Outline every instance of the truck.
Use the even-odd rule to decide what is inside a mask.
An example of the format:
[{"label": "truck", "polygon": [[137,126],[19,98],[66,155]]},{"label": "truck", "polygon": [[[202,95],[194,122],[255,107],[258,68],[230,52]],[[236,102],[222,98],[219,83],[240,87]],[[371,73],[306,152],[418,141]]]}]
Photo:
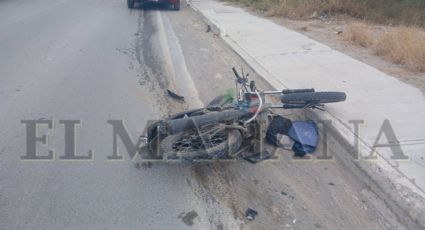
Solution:
[{"label": "truck", "polygon": [[180,0],[127,0],[127,4],[128,8],[133,9],[137,3],[141,6],[142,6],[146,3],[154,3],[165,6],[170,9],[178,11],[179,9],[180,11]]}]

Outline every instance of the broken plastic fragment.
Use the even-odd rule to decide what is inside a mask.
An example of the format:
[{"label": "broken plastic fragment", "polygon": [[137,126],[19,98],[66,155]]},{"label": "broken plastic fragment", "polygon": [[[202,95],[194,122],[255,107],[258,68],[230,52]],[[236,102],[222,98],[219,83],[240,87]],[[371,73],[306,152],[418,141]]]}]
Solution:
[{"label": "broken plastic fragment", "polygon": [[169,96],[175,99],[179,100],[184,101],[184,97],[177,94],[168,89],[167,88],[167,92]]},{"label": "broken plastic fragment", "polygon": [[251,221],[254,220],[256,215],[258,215],[258,212],[250,208],[248,208],[245,213],[247,219]]}]

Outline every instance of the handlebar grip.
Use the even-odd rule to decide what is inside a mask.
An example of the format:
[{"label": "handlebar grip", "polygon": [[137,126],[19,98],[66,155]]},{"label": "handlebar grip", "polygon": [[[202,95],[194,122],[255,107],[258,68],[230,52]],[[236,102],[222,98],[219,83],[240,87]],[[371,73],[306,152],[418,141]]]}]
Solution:
[{"label": "handlebar grip", "polygon": [[235,67],[232,67],[232,70],[238,80],[241,78],[238,73]]},{"label": "handlebar grip", "polygon": [[282,90],[282,94],[300,93],[313,92],[315,92],[314,88],[310,88],[312,89],[292,89]]}]

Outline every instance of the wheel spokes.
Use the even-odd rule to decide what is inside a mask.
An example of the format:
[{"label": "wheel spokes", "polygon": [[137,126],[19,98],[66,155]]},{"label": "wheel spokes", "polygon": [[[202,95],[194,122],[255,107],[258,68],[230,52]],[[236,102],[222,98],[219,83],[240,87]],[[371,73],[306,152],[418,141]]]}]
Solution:
[{"label": "wheel spokes", "polygon": [[173,144],[172,148],[177,152],[189,152],[209,149],[214,147],[226,141],[227,139],[227,135],[223,129],[210,129],[209,131],[201,133],[189,133],[183,136]]}]

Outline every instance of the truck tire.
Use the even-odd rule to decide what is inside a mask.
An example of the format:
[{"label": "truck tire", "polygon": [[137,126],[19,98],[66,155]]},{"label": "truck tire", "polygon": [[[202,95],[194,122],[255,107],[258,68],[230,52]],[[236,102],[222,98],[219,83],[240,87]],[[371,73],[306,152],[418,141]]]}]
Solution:
[{"label": "truck tire", "polygon": [[127,5],[129,9],[133,9],[135,4],[135,1],[133,0],[127,0]]},{"label": "truck tire", "polygon": [[169,8],[173,10],[178,11],[180,10],[180,1],[175,2],[177,3],[171,4],[170,3]]}]

